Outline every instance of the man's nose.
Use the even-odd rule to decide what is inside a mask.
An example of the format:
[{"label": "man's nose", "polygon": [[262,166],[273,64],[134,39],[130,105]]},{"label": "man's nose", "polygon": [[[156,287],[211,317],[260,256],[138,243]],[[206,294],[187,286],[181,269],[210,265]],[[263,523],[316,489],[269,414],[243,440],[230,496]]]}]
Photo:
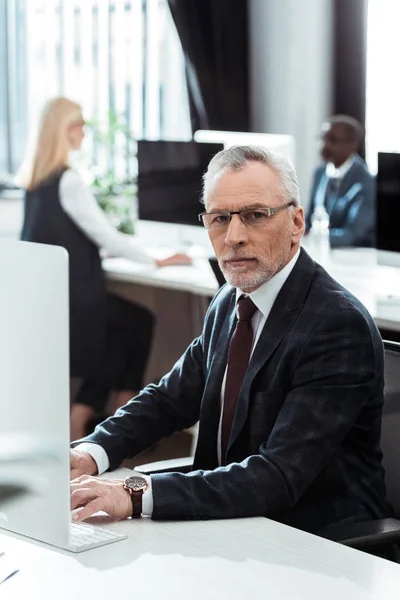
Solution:
[{"label": "man's nose", "polygon": [[242,245],[246,243],[248,239],[248,231],[246,226],[241,219],[240,215],[234,214],[236,215],[232,215],[230,223],[226,234],[225,241],[226,245],[230,247],[234,247],[240,245]]}]

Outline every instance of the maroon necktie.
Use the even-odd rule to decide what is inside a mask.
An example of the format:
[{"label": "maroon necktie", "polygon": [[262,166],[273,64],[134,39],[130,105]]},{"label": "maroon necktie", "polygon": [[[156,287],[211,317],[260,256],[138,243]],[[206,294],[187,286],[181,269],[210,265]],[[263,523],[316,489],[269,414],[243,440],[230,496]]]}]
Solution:
[{"label": "maroon necktie", "polygon": [[257,308],[249,297],[241,296],[237,303],[238,320],[236,327],[231,339],[229,348],[226,381],[224,397],[221,436],[221,464],[225,464],[227,449],[237,403],[240,391],[244,377],[250,358],[253,339],[253,332],[251,320]]}]

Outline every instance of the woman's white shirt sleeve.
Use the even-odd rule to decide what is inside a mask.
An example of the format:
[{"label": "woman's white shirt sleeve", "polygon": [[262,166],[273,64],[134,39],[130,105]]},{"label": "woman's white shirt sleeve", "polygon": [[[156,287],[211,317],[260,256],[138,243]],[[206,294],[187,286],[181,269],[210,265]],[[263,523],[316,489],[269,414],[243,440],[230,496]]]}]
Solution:
[{"label": "woman's white shirt sleeve", "polygon": [[132,239],[126,235],[117,231],[108,220],[89,188],[74,170],[68,170],[63,173],[60,181],[59,196],[62,208],[71,219],[92,242],[112,256],[125,258],[141,264],[154,264],[154,259],[137,247]]}]

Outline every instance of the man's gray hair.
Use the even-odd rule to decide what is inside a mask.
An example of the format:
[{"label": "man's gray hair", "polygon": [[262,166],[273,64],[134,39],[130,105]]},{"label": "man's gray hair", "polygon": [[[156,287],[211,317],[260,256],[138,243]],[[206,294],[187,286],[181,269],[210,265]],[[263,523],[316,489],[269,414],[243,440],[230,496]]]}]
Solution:
[{"label": "man's gray hair", "polygon": [[276,173],[279,179],[280,194],[284,202],[294,201],[297,207],[300,203],[300,196],[298,180],[295,170],[289,158],[272,152],[261,146],[249,145],[244,146],[233,146],[223,150],[216,154],[211,160],[206,171],[203,176],[202,202],[206,205],[209,189],[213,179],[219,172],[238,171],[242,170],[251,162],[257,162],[267,166]]}]

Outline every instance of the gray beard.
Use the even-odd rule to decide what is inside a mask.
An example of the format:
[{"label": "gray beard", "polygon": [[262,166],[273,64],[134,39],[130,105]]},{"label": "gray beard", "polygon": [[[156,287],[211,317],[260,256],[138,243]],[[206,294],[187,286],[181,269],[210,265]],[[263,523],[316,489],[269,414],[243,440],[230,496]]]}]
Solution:
[{"label": "gray beard", "polygon": [[223,271],[225,278],[230,285],[234,287],[241,289],[247,289],[257,287],[269,280],[273,275],[275,273],[271,273],[263,271],[262,272],[258,271],[251,274],[239,274],[241,273],[234,274],[228,273],[225,271]]},{"label": "gray beard", "polygon": [[258,266],[258,268],[251,273],[231,273],[223,267],[222,260],[218,262],[227,282],[233,287],[236,287],[243,290],[260,287],[264,283],[268,281],[287,264],[290,254],[289,250],[285,257],[281,257],[272,264],[267,265],[263,264]]}]

